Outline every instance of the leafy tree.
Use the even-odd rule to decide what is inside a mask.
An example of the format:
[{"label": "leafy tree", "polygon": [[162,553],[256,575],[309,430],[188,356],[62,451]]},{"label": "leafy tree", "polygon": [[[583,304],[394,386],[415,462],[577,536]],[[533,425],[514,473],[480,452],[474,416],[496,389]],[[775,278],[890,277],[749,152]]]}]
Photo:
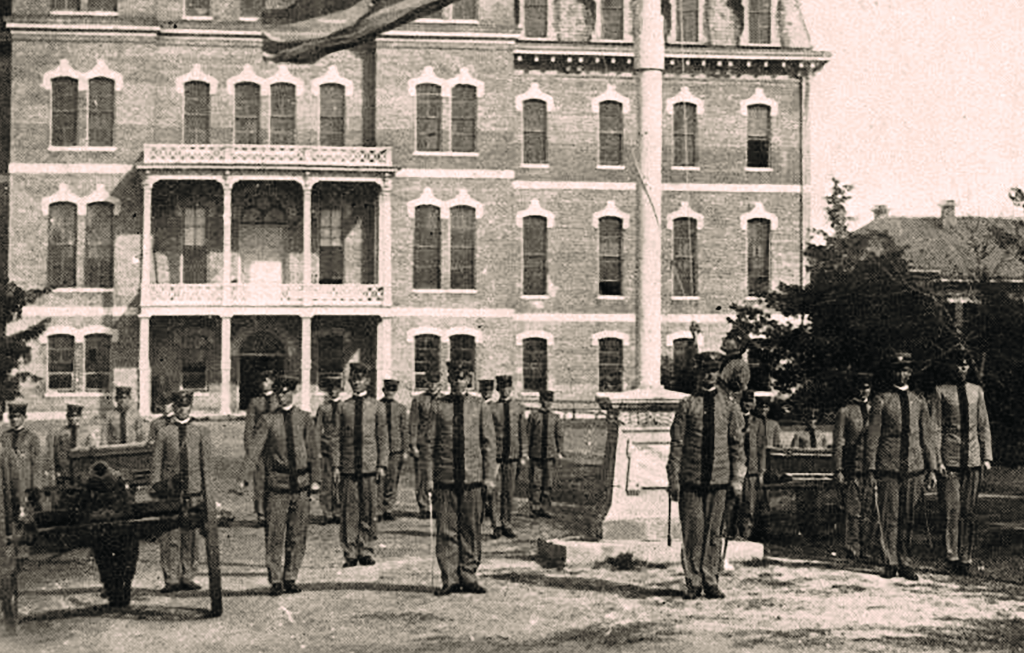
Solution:
[{"label": "leafy tree", "polygon": [[3,295],[0,304],[0,316],[4,330],[0,343],[0,411],[2,411],[6,403],[18,396],[20,379],[25,375],[15,373],[19,365],[29,360],[31,352],[29,343],[39,337],[45,329],[47,324],[45,320],[15,334],[7,334],[7,325],[21,318],[24,307],[32,302],[46,291],[27,291],[7,280],[3,286]]}]

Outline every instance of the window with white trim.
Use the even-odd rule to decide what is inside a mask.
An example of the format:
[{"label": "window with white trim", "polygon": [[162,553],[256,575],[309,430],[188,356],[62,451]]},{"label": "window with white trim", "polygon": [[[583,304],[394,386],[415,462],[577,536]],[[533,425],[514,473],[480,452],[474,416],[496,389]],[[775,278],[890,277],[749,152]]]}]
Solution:
[{"label": "window with white trim", "polygon": [[59,77],[53,79],[51,83],[51,145],[61,147],[71,147],[77,145],[78,135],[78,80],[70,77]]},{"label": "window with white trim", "polygon": [[420,205],[415,208],[413,248],[413,289],[441,289],[441,224],[440,207],[432,205]]},{"label": "window with white trim", "polygon": [[542,296],[547,294],[547,218],[539,216],[525,216],[522,221],[523,241],[523,296]]},{"label": "window with white trim", "polygon": [[754,218],[747,221],[748,255],[748,297],[764,297],[768,295],[770,288],[770,255],[771,223],[769,219],[763,218]]},{"label": "window with white trim", "polygon": [[747,0],[747,27],[749,44],[772,44],[771,18],[772,0]]},{"label": "window with white trim", "polygon": [[47,340],[48,370],[47,389],[56,392],[74,392],[75,345],[74,337],[70,335],[59,334],[49,336]]},{"label": "window with white trim", "polygon": [[88,91],[88,146],[93,147],[109,147],[114,145],[115,81],[108,78],[96,77],[89,80]]},{"label": "window with white trim", "polygon": [[58,202],[49,205],[48,226],[47,274],[47,285],[52,288],[72,288],[76,286],[77,248],[77,206],[69,202]]},{"label": "window with white trim", "polygon": [[270,144],[295,144],[296,130],[296,88],[294,84],[286,83],[273,83],[271,89]]},{"label": "window with white trim", "polygon": [[524,338],[523,343],[523,390],[539,392],[547,389],[548,383],[548,342],[543,338]]},{"label": "window with white trim", "polygon": [[346,110],[345,87],[340,84],[324,84],[319,87],[320,101],[320,146],[345,146],[345,126]]},{"label": "window with white trim", "polygon": [[211,0],[185,0],[184,15],[187,17],[209,17],[211,14]]},{"label": "window with white trim", "polygon": [[416,150],[424,152],[435,152],[441,150],[441,119],[442,107],[441,86],[434,84],[419,84],[416,88],[417,109],[416,116]]},{"label": "window with white trim", "polygon": [[210,126],[210,85],[202,81],[189,81],[184,84],[184,144],[208,144],[210,140],[209,130]]},{"label": "window with white trim", "polygon": [[85,231],[85,287],[94,288],[113,288],[114,240],[114,231],[113,205],[106,202],[98,202],[87,205]]},{"label": "window with white trim", "polygon": [[623,166],[623,105],[619,102],[607,100],[601,102],[599,106],[599,156],[598,165],[603,166]]},{"label": "window with white trim", "polygon": [[547,103],[539,99],[524,100],[522,105],[523,115],[523,164],[544,164],[548,163],[547,152]]},{"label": "window with white trim", "polygon": [[544,38],[548,36],[549,7],[548,6],[549,0],[522,0],[523,14],[523,33],[526,38]]},{"label": "window with white trim", "polygon": [[475,257],[476,213],[473,207],[467,206],[453,206],[450,210],[450,288],[455,289],[475,289]]},{"label": "window with white trim", "polygon": [[622,256],[623,222],[620,218],[606,216],[599,218],[599,294],[605,296],[619,296],[623,294],[622,281]]},{"label": "window with white trim", "polygon": [[747,168],[771,168],[770,146],[771,138],[771,109],[768,105],[757,104],[747,107],[748,124],[747,133]]},{"label": "window with white trim", "polygon": [[240,82],[234,86],[235,106],[235,144],[259,144],[260,138],[261,89],[259,85],[253,82]]},{"label": "window with white trim", "polygon": [[695,43],[699,42],[700,36],[700,0],[677,0],[677,6],[678,38],[681,43]]},{"label": "window with white trim", "polygon": [[472,335],[462,334],[451,335],[449,341],[449,349],[450,359],[452,363],[461,363],[467,366],[471,372],[474,385],[475,385],[476,369],[476,343],[475,339]]},{"label": "window with white trim", "polygon": [[618,392],[623,390],[623,341],[618,338],[601,338],[598,343],[599,351],[598,369],[599,373],[599,391],[606,392]]},{"label": "window with white trim", "polygon": [[81,12],[117,12],[117,0],[50,0],[50,10],[56,12],[64,11]]},{"label": "window with white trim", "polygon": [[624,0],[599,0],[601,25],[600,32],[600,38],[607,40],[623,40],[625,36],[625,13]]},{"label": "window with white trim", "polygon": [[683,217],[673,220],[673,296],[682,297],[694,297],[698,296],[697,234],[698,230],[697,219]]},{"label": "window with white trim", "polygon": [[682,167],[694,167],[698,166],[697,149],[697,105],[690,102],[675,103],[673,110],[673,166]]},{"label": "window with white trim", "polygon": [[452,88],[451,148],[453,152],[476,152],[477,90],[475,86],[460,84]]},{"label": "window with white trim", "polygon": [[414,341],[414,364],[415,388],[424,389],[428,387],[427,377],[428,373],[440,371],[441,349],[441,340],[440,336],[429,334],[416,335]]},{"label": "window with white trim", "polygon": [[85,336],[85,391],[106,392],[111,388],[111,336],[104,334],[93,334]]}]

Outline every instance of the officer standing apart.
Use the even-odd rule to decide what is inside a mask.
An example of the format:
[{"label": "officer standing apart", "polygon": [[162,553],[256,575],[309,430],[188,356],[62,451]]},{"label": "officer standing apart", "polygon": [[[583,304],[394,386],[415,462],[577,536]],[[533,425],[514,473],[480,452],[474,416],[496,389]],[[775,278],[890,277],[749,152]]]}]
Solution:
[{"label": "officer standing apart", "polygon": [[883,555],[886,559],[882,578],[894,578],[897,574],[912,582],[918,579],[911,555],[912,533],[917,509],[925,486],[930,490],[936,483],[936,466],[935,435],[929,409],[923,397],[908,387],[912,372],[911,354],[901,352],[894,355],[890,363],[894,385],[877,395],[872,402],[866,450],[868,479],[872,489],[876,488]]},{"label": "officer standing apart", "polygon": [[26,426],[27,414],[27,403],[10,403],[8,407],[10,426],[0,437],[0,448],[9,452],[13,485],[13,496],[20,511],[21,516],[25,516],[29,508],[36,510],[40,508],[39,499],[47,468],[39,436],[31,429]]},{"label": "officer standing apart", "polygon": [[408,424],[408,411],[405,405],[398,402],[395,398],[399,385],[399,381],[386,378],[383,382],[383,396],[382,403],[384,407],[388,444],[387,475],[381,486],[381,501],[382,511],[379,519],[390,522],[395,519],[394,512],[397,501],[397,494],[404,462],[412,445],[410,438]]},{"label": "officer standing apart", "polygon": [[416,499],[418,506],[420,519],[427,519],[430,515],[429,509],[428,488],[430,480],[426,458],[421,454],[425,449],[425,438],[429,423],[432,418],[432,411],[435,403],[439,400],[442,387],[440,373],[434,369],[424,374],[427,386],[424,392],[414,397],[411,403],[409,420],[410,440],[412,444],[410,452],[415,461],[416,485]]},{"label": "officer standing apart", "polygon": [[340,487],[334,478],[333,471],[332,453],[339,445],[340,430],[341,396],[344,380],[341,374],[323,376],[320,383],[328,395],[316,412],[315,425],[321,439],[321,476],[325,486],[319,494],[319,500],[323,514],[326,523],[340,523],[341,516]]},{"label": "officer standing apart", "polygon": [[723,357],[716,352],[704,352],[699,357],[702,373],[701,386],[697,393],[682,400],[677,407],[670,431],[671,441],[667,472],[671,500],[678,500],[682,527],[682,560],[685,577],[684,599],[696,599],[703,592],[708,599],[725,598],[717,582],[722,564],[722,522],[728,492],[741,496],[746,469],[743,435],[743,419],[737,403],[718,389],[717,383]]},{"label": "officer standing apart", "polygon": [[940,499],[944,508],[946,557],[950,572],[959,575],[970,575],[975,534],[975,507],[983,471],[990,470],[993,457],[991,433],[984,392],[980,386],[967,381],[971,365],[969,353],[958,349],[951,358],[950,365],[954,382],[938,385],[931,399],[932,415],[940,432],[940,441],[938,468],[938,487]]},{"label": "officer standing apart", "polygon": [[540,409],[531,412],[527,421],[528,448],[530,463],[530,495],[531,513],[533,517],[552,518],[552,480],[555,463],[565,458],[562,453],[563,438],[559,416],[551,411],[555,392],[543,389],[540,393]]},{"label": "officer standing apart", "polygon": [[856,395],[838,411],[833,431],[833,459],[834,479],[843,497],[844,511],[844,536],[845,556],[850,559],[860,559],[866,552],[870,536],[872,520],[868,517],[874,510],[872,490],[866,481],[866,448],[872,387],[870,374],[862,373],[856,375]]},{"label": "officer standing apart", "polygon": [[744,393],[744,404],[753,404],[751,411],[744,417],[746,421],[745,436],[745,451],[747,466],[739,509],[737,530],[740,538],[745,539],[762,536],[765,528],[764,512],[767,506],[767,499],[764,488],[764,476],[767,466],[767,447],[771,444],[776,447],[780,436],[780,425],[768,416],[770,401],[767,397],[755,398],[752,392],[748,391]]},{"label": "officer standing apart", "polygon": [[467,394],[472,372],[469,366],[461,361],[448,362],[451,393],[437,401],[426,429],[425,449],[421,451],[429,473],[428,493],[432,493],[436,507],[437,533],[436,555],[441,571],[442,587],[434,591],[437,596],[444,596],[458,591],[481,594],[486,591],[478,582],[476,574],[481,558],[484,491],[494,491],[496,464],[493,419],[490,409],[480,398]]},{"label": "officer standing apart", "polygon": [[503,535],[509,538],[516,538],[512,523],[513,501],[517,480],[518,470],[527,464],[524,432],[525,412],[521,402],[513,397],[513,384],[511,375],[500,375],[495,378],[499,394],[498,401],[490,406],[493,418],[496,440],[496,448],[498,471],[496,491],[489,495],[491,506],[492,539],[497,539]]},{"label": "officer standing apart", "polygon": [[[174,393],[174,418],[157,430],[151,466],[151,477],[154,484],[162,482],[169,490],[163,498],[179,498],[184,510],[192,508],[194,499],[203,502],[202,470],[212,470],[210,457],[211,445],[209,430],[191,419],[193,394],[184,390]],[[165,583],[162,593],[201,589],[193,579],[197,572],[196,529],[175,529],[159,535],[161,566]]]},{"label": "officer standing apart", "polygon": [[294,393],[299,380],[289,376],[283,376],[275,380],[274,388],[278,405],[277,409],[262,416],[256,427],[250,451],[245,460],[245,474],[252,474],[256,467],[256,456],[262,455],[266,472],[266,562],[271,589],[269,594],[276,596],[285,592],[297,594],[300,590],[296,583],[304,555],[309,521],[310,494],[319,493],[321,480],[320,441],[312,417],[294,405]]},{"label": "officer standing apart", "polygon": [[145,441],[148,434],[144,426],[140,415],[131,398],[131,387],[117,387],[115,391],[115,403],[116,409],[114,413],[108,417],[106,427],[106,444],[120,444]]},{"label": "officer standing apart", "polygon": [[341,406],[338,446],[332,448],[333,476],[340,489],[340,539],[345,559],[344,567],[375,564],[373,553],[376,543],[376,506],[379,489],[378,484],[384,480],[387,471],[388,443],[386,420],[383,405],[369,394],[370,368],[358,361],[349,365],[349,383],[353,394]]}]

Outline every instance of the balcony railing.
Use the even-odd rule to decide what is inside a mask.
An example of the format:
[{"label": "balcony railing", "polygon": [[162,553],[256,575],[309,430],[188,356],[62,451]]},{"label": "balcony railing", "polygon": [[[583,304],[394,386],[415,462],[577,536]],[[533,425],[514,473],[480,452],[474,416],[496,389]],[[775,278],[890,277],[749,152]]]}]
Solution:
[{"label": "balcony railing", "polygon": [[207,166],[255,165],[290,168],[348,168],[379,169],[392,167],[391,147],[338,147],[295,145],[194,144],[193,144],[144,144],[142,166],[202,167]]},{"label": "balcony railing", "polygon": [[375,284],[229,284],[225,287],[221,284],[151,284],[143,297],[144,306],[220,306],[241,307],[264,306],[383,306],[385,297],[384,285]]}]

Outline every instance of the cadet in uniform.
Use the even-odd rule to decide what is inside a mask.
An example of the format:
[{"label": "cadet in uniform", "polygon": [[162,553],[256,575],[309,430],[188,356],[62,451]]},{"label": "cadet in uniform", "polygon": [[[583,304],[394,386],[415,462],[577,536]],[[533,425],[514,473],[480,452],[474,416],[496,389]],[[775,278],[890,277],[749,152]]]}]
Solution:
[{"label": "cadet in uniform", "polygon": [[743,539],[760,538],[764,535],[764,517],[767,501],[764,488],[764,476],[767,466],[767,446],[778,441],[780,428],[778,423],[768,417],[769,397],[755,398],[752,391],[748,391],[743,394],[745,400],[749,398],[753,404],[753,411],[746,415],[745,442],[744,448],[747,465],[739,511],[737,528],[739,537]]},{"label": "cadet in uniform", "polygon": [[559,416],[551,410],[554,399],[554,391],[542,390],[540,394],[540,409],[530,413],[526,427],[530,465],[530,495],[531,513],[533,517],[552,517],[551,510],[552,479],[555,463],[564,458],[562,452],[563,438]]},{"label": "cadet in uniform", "polygon": [[874,512],[873,493],[865,480],[866,464],[866,445],[869,422],[870,400],[872,390],[870,374],[861,373],[856,376],[856,395],[838,411],[833,431],[833,458],[834,478],[842,494],[844,506],[844,543],[846,556],[852,560],[865,556],[872,528],[870,515]]},{"label": "cadet in uniform", "polygon": [[243,434],[243,440],[245,456],[254,460],[256,465],[252,475],[254,508],[257,526],[265,526],[266,481],[267,472],[264,466],[264,457],[261,451],[252,451],[256,427],[262,415],[274,412],[278,407],[278,400],[273,388],[277,372],[271,370],[265,370],[259,375],[260,394],[250,398],[247,408]]},{"label": "cadet in uniform", "polygon": [[495,377],[499,394],[498,401],[490,406],[494,423],[498,471],[496,492],[489,495],[491,505],[492,529],[492,538],[497,539],[503,535],[509,538],[516,538],[512,525],[513,499],[516,486],[518,469],[526,464],[525,443],[526,439],[523,435],[525,423],[525,412],[521,402],[513,397],[512,377],[508,375],[502,375]]},{"label": "cadet in uniform", "polygon": [[159,429],[173,420],[175,415],[174,410],[174,394],[170,392],[162,393],[158,399],[160,407],[162,408],[163,414],[150,422],[149,429],[149,442],[155,442],[157,433]]},{"label": "cadet in uniform", "polygon": [[730,490],[735,497],[741,496],[746,469],[743,435],[743,419],[737,403],[718,388],[718,376],[721,369],[721,355],[716,352],[704,352],[699,357],[702,374],[701,387],[697,393],[682,400],[677,407],[671,427],[671,442],[667,470],[670,499],[678,500],[682,530],[682,560],[685,577],[685,589],[681,592],[684,599],[698,598],[702,591],[707,598],[716,599],[725,597],[718,584],[722,563],[722,524],[727,495]]},{"label": "cadet in uniform", "polygon": [[0,437],[0,448],[9,452],[12,469],[13,495],[23,515],[30,507],[35,510],[40,509],[39,499],[41,490],[44,486],[47,469],[39,436],[26,426],[27,412],[27,403],[11,403],[8,407],[10,426]]},{"label": "cadet in uniform", "polygon": [[321,475],[324,485],[319,495],[320,504],[324,514],[325,523],[341,523],[340,488],[333,475],[332,452],[338,445],[340,426],[340,415],[342,402],[341,393],[344,381],[342,375],[325,375],[320,381],[328,396],[317,410],[315,421],[321,440]]},{"label": "cadet in uniform", "polygon": [[910,390],[908,383],[912,374],[912,359],[910,353],[894,354],[890,365],[893,376],[893,386],[876,395],[872,402],[866,450],[867,470],[870,485],[877,490],[882,549],[885,560],[884,578],[892,578],[898,574],[908,580],[918,580],[911,556],[911,541],[916,512],[925,484],[930,491],[936,484],[936,458],[934,429],[928,407],[923,397]]},{"label": "cadet in uniform", "polygon": [[309,522],[310,495],[319,492],[321,479],[320,442],[313,418],[306,412],[293,405],[298,378],[283,376],[276,379],[274,386],[278,407],[272,412],[264,414],[256,426],[250,449],[246,457],[246,473],[252,473],[256,468],[256,456],[262,456],[266,472],[266,562],[271,589],[269,594],[276,596],[286,592],[297,593],[301,590],[296,583],[304,555]]},{"label": "cadet in uniform", "polygon": [[380,516],[381,520],[390,521],[395,519],[394,513],[404,460],[408,457],[412,445],[410,441],[408,423],[408,409],[394,399],[399,386],[399,381],[388,379],[383,381],[383,395],[382,403],[384,407],[389,446],[389,454],[387,464],[387,476],[381,485],[382,491],[380,496],[382,511]]},{"label": "cadet in uniform", "polygon": [[116,387],[115,394],[115,412],[107,418],[105,444],[121,444],[145,441],[148,435],[138,411],[131,397],[131,387]]},{"label": "cadet in uniform", "polygon": [[495,381],[491,379],[483,379],[478,382],[481,398],[487,403],[491,403],[495,385]]},{"label": "cadet in uniform", "polygon": [[373,553],[376,544],[376,502],[379,490],[378,485],[384,478],[387,470],[388,442],[386,419],[383,406],[368,392],[371,369],[358,361],[349,365],[349,383],[353,394],[341,405],[340,425],[338,446],[332,448],[333,477],[340,487],[340,539],[345,559],[344,567],[375,564]]},{"label": "cadet in uniform", "polygon": [[416,483],[416,499],[419,511],[419,518],[426,520],[429,516],[429,502],[427,489],[430,479],[427,469],[427,462],[421,454],[425,447],[425,440],[426,432],[434,404],[439,399],[442,387],[440,373],[436,371],[431,371],[426,373],[427,388],[424,392],[414,397],[410,407],[409,422],[410,440],[412,444],[410,452],[415,461]]},{"label": "cadet in uniform", "polygon": [[739,401],[743,392],[747,389],[750,379],[750,369],[748,363],[742,358],[745,348],[738,336],[728,336],[722,341],[721,350],[724,354],[723,366],[719,375],[718,383],[734,401]]},{"label": "cadet in uniform", "polygon": [[489,408],[480,398],[467,394],[471,373],[469,366],[460,361],[448,362],[451,393],[437,401],[426,429],[425,449],[421,451],[429,473],[428,493],[433,493],[436,507],[437,529],[436,553],[441,572],[442,587],[434,591],[439,597],[455,592],[484,593],[485,589],[478,582],[476,574],[481,558],[484,502],[483,493],[494,489],[496,465],[493,417]]},{"label": "cadet in uniform", "polygon": [[[174,418],[157,429],[152,458],[151,477],[153,484],[162,483],[165,487],[162,498],[179,498],[185,506],[191,507],[203,501],[202,470],[212,470],[210,433],[208,429],[191,418],[193,395],[188,391],[182,390],[173,394]],[[193,580],[197,572],[196,529],[175,529],[159,535],[161,566],[165,584],[161,593],[200,589],[200,585]]]},{"label": "cadet in uniform", "polygon": [[980,386],[967,381],[971,365],[967,351],[957,350],[949,360],[954,382],[938,385],[931,399],[932,415],[939,430],[938,486],[940,499],[944,508],[946,559],[950,572],[960,575],[969,575],[971,571],[975,530],[975,507],[983,471],[989,470],[993,459],[992,440],[984,392]]},{"label": "cadet in uniform", "polygon": [[73,482],[70,459],[70,451],[79,445],[79,431],[83,409],[82,405],[72,404],[66,404],[66,425],[58,432],[54,434],[51,440],[50,451],[53,457],[53,464],[54,480],[58,486],[64,486]]}]

